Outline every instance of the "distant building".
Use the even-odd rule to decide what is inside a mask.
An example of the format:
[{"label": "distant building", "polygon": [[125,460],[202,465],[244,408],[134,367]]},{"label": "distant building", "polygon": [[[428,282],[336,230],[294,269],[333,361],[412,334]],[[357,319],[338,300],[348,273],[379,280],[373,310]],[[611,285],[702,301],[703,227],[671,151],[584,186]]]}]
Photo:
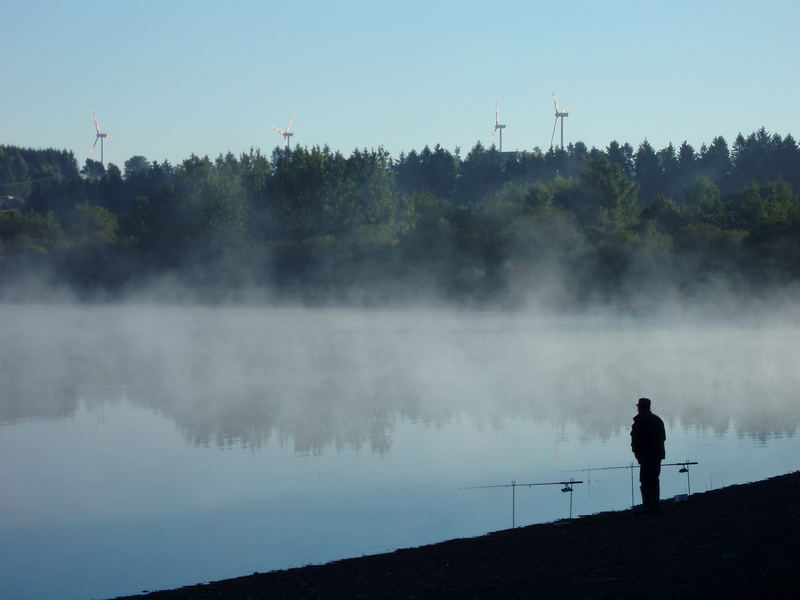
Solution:
[{"label": "distant building", "polygon": [[525,154],[525,152],[515,151],[504,151],[499,153],[502,159],[507,160],[520,158],[521,155]]},{"label": "distant building", "polygon": [[505,161],[514,160],[518,161],[525,157],[532,156],[542,156],[541,152],[538,148],[534,148],[534,150],[530,151],[525,150],[519,151],[504,151],[499,153],[500,157]]},{"label": "distant building", "polygon": [[5,212],[13,210],[18,210],[22,208],[23,204],[22,200],[17,199],[13,196],[7,195],[0,195],[0,212]]}]

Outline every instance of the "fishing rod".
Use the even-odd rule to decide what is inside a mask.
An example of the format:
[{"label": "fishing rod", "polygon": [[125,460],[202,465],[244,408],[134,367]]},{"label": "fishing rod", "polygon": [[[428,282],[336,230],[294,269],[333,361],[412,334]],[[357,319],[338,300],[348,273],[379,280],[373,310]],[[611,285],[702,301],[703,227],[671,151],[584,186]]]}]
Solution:
[{"label": "fishing rod", "polygon": [[512,488],[512,528],[515,528],[515,493],[516,487],[550,486],[555,485],[563,485],[562,492],[570,494],[570,501],[569,518],[572,518],[573,501],[572,494],[574,484],[580,484],[584,482],[572,479],[568,481],[518,483],[515,481],[505,484],[462,487],[457,489],[462,490],[481,489],[498,488]]},{"label": "fishing rod", "polygon": [[[590,475],[592,471],[600,471],[624,469],[630,469],[631,481],[631,506],[635,506],[634,489],[634,482],[633,469],[640,468],[640,464],[631,463],[626,466],[596,467],[589,467],[585,469],[579,469],[562,471],[566,473],[583,472],[590,474],[587,477],[591,485],[591,479]],[[696,461],[692,461],[686,460],[686,461],[674,463],[664,463],[660,465],[663,467],[676,466],[680,466],[679,473],[686,473],[687,477],[687,494],[691,495],[690,473],[689,466],[700,464]]]}]

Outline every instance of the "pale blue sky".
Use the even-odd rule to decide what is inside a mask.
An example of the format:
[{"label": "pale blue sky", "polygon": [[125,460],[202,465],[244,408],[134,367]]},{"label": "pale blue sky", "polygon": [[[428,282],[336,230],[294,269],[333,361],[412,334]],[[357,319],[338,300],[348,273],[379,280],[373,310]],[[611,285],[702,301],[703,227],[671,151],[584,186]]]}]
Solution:
[{"label": "pale blue sky", "polygon": [[637,146],[645,137],[657,148],[686,140],[697,147],[722,134],[730,143],[738,132],[749,133],[763,126],[770,132],[795,135],[800,94],[800,3],[792,0],[661,2],[633,1],[406,1],[389,3],[375,1],[115,1],[5,0],[0,6],[3,52],[0,61],[0,144],[73,150],[82,165],[94,138],[91,110],[96,109],[102,128],[115,138],[105,144],[105,160],[121,166],[132,154],[177,163],[193,153],[210,156],[259,148],[268,153],[283,140],[270,126],[284,127],[294,113],[294,142],[309,146],[326,144],[349,155],[354,148],[383,146],[393,154],[439,143],[451,150],[460,145],[463,155],[479,140],[486,144],[494,124],[495,101],[499,99],[501,119],[507,126],[503,149],[548,148],[554,121],[551,88],[555,87],[561,105],[572,110],[565,123],[565,140],[604,148],[613,138]]}]

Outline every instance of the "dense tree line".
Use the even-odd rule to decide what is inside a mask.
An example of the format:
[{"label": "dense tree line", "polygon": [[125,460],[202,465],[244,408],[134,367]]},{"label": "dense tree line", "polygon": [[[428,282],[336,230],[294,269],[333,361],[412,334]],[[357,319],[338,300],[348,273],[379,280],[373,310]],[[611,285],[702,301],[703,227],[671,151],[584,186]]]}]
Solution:
[{"label": "dense tree line", "polygon": [[637,148],[613,141],[604,149],[588,148],[582,142],[544,152],[502,153],[477,143],[464,157],[438,146],[391,157],[383,150],[357,150],[347,157],[326,147],[275,149],[270,157],[253,150],[240,156],[190,157],[177,166],[133,156],[120,168],[87,160],[81,169],[71,152],[0,146],[0,280],[7,289],[23,274],[47,273],[51,280],[87,290],[124,291],[166,276],[186,287],[213,293],[256,286],[309,299],[333,299],[354,292],[411,297],[421,288],[441,296],[475,299],[518,298],[530,293],[554,294],[574,299],[611,298],[693,292],[713,279],[747,292],[799,280],[800,267],[800,150],[792,136],[771,135],[763,129],[728,144],[721,136],[696,150],[687,143],[655,150],[645,139]]}]

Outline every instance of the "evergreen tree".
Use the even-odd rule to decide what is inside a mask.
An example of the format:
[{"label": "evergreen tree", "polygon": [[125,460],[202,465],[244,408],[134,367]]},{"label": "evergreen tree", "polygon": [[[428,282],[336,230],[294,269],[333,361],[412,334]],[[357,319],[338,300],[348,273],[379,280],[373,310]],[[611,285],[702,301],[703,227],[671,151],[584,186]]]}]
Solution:
[{"label": "evergreen tree", "polygon": [[640,145],[634,157],[635,180],[640,186],[639,196],[644,205],[647,205],[655,199],[656,194],[663,191],[662,184],[662,173],[657,154],[646,138]]},{"label": "evergreen tree", "polygon": [[632,180],[634,174],[634,151],[631,145],[627,143],[621,145],[616,141],[612,141],[606,149],[606,154],[611,163],[617,165],[625,176]]}]

